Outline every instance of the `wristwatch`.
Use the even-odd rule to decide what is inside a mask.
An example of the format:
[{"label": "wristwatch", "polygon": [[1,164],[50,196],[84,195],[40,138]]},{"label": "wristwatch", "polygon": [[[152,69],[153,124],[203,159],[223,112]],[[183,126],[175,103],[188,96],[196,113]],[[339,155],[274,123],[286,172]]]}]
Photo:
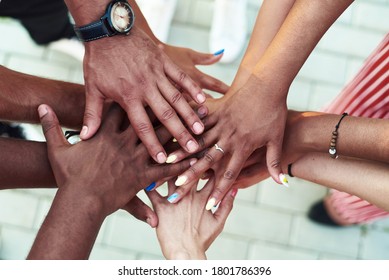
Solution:
[{"label": "wristwatch", "polygon": [[78,27],[75,25],[74,29],[78,37],[82,41],[87,42],[95,40],[106,37],[110,37],[116,35],[128,35],[130,31],[133,26],[135,20],[135,16],[133,10],[130,5],[126,0],[114,0],[109,3],[105,12],[103,16],[99,20],[83,26]]}]

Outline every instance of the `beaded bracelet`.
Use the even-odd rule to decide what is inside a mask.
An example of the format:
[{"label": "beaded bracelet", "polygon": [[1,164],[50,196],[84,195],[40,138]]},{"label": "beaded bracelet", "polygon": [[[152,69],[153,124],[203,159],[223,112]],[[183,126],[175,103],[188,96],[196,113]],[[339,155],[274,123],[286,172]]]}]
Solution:
[{"label": "beaded bracelet", "polygon": [[349,114],[345,112],[345,113],[342,114],[342,116],[339,121],[335,127],[335,129],[332,133],[332,139],[331,139],[329,151],[330,157],[335,159],[338,158],[337,149],[336,151],[336,146],[338,135],[338,129],[343,118],[347,116]]}]

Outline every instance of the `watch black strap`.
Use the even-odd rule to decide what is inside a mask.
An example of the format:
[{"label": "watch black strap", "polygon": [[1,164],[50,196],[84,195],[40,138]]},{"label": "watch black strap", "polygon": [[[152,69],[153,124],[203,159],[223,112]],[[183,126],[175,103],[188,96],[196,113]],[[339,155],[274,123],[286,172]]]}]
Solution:
[{"label": "watch black strap", "polygon": [[74,27],[76,34],[80,40],[86,42],[94,40],[105,37],[111,36],[113,33],[112,31],[108,29],[106,25],[104,24],[103,19],[100,20],[92,23],[81,27]]}]

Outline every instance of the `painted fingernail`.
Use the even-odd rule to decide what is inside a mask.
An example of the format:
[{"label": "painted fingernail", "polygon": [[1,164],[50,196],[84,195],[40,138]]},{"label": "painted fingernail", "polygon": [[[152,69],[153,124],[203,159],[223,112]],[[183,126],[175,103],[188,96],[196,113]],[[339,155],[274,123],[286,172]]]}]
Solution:
[{"label": "painted fingernail", "polygon": [[190,166],[193,166],[198,160],[196,158],[192,158],[189,163],[190,163]]},{"label": "painted fingernail", "polygon": [[80,137],[85,137],[87,135],[88,131],[89,130],[87,126],[83,126],[81,132],[80,133]]},{"label": "painted fingernail", "polygon": [[177,193],[175,193],[173,194],[166,199],[171,203],[173,203],[179,198],[179,194]]},{"label": "painted fingernail", "polygon": [[147,188],[146,186],[145,190],[148,192],[149,192],[153,190],[156,186],[156,182],[151,183]]},{"label": "painted fingernail", "polygon": [[157,154],[157,162],[163,164],[161,163],[165,163],[167,159],[165,154],[162,152],[161,152]]},{"label": "painted fingernail", "polygon": [[172,141],[173,142],[175,143],[178,142],[176,138],[173,138]]},{"label": "painted fingernail", "polygon": [[212,199],[209,199],[206,205],[206,210],[210,210],[214,207],[216,203],[216,199],[214,198],[210,198]]},{"label": "painted fingernail", "polygon": [[206,99],[205,95],[203,93],[199,93],[197,96],[197,100],[201,103],[204,103]]},{"label": "painted fingernail", "polygon": [[185,184],[187,182],[188,178],[188,177],[184,175],[185,176],[179,176],[175,182],[176,187],[177,186],[181,186]]},{"label": "painted fingernail", "polygon": [[193,129],[194,133],[199,134],[201,134],[203,132],[204,128],[204,127],[201,123],[197,122],[196,121],[193,125]]},{"label": "painted fingernail", "polygon": [[284,186],[289,187],[289,183],[286,177],[282,172],[279,176],[279,179]]},{"label": "painted fingernail", "polygon": [[214,53],[214,56],[216,56],[220,55],[224,53],[225,49],[222,49]]},{"label": "painted fingernail", "polygon": [[40,118],[43,118],[48,112],[47,107],[42,105],[38,107],[38,113]]},{"label": "painted fingernail", "polygon": [[172,154],[168,156],[166,160],[166,163],[171,164],[169,163],[174,163],[177,159],[177,155]]},{"label": "painted fingernail", "polygon": [[235,198],[238,192],[238,189],[234,189],[231,191],[231,195],[234,199]]},{"label": "painted fingernail", "polygon": [[198,144],[195,142],[191,140],[189,140],[186,145],[186,147],[189,153],[190,151],[191,153],[196,151],[198,148]]},{"label": "painted fingernail", "polygon": [[207,108],[203,106],[202,106],[198,108],[198,111],[197,111],[200,118],[206,116],[207,112]]}]

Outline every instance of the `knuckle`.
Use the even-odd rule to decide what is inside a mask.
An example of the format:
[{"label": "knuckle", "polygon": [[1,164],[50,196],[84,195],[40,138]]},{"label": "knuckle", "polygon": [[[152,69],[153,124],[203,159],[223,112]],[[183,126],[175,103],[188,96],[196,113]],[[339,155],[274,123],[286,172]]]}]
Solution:
[{"label": "knuckle", "polygon": [[180,82],[184,82],[187,78],[187,74],[185,72],[181,71],[179,71],[178,76],[179,83]]},{"label": "knuckle", "polygon": [[199,173],[198,169],[193,166],[191,166],[188,170],[193,176],[197,178],[198,177],[200,173]]},{"label": "knuckle", "polygon": [[279,159],[275,159],[275,160],[270,161],[270,167],[273,168],[279,168],[281,164],[280,160]]},{"label": "knuckle", "polygon": [[152,131],[152,127],[147,123],[141,122],[140,123],[136,123],[134,126],[136,131],[140,134],[142,135],[146,135],[150,133]]},{"label": "knuckle", "polygon": [[187,130],[183,130],[185,131],[182,131],[179,133],[178,134],[175,138],[178,140],[184,140],[190,137],[190,135],[188,131]]},{"label": "knuckle", "polygon": [[237,174],[232,170],[228,170],[224,173],[223,177],[228,180],[233,180],[235,178],[235,174]]},{"label": "knuckle", "polygon": [[177,104],[180,100],[181,102],[182,97],[182,93],[178,90],[174,92],[171,98],[171,104]]},{"label": "knuckle", "polygon": [[161,117],[162,117],[162,121],[166,121],[171,119],[176,115],[175,111],[171,108],[166,109],[162,114]]},{"label": "knuckle", "polygon": [[212,165],[215,161],[214,157],[210,154],[211,153],[207,151],[204,155],[204,158],[208,163]]},{"label": "knuckle", "polygon": [[43,126],[44,134],[46,134],[50,132],[52,130],[56,128],[56,124],[53,122],[49,122],[44,125],[46,126]]}]

